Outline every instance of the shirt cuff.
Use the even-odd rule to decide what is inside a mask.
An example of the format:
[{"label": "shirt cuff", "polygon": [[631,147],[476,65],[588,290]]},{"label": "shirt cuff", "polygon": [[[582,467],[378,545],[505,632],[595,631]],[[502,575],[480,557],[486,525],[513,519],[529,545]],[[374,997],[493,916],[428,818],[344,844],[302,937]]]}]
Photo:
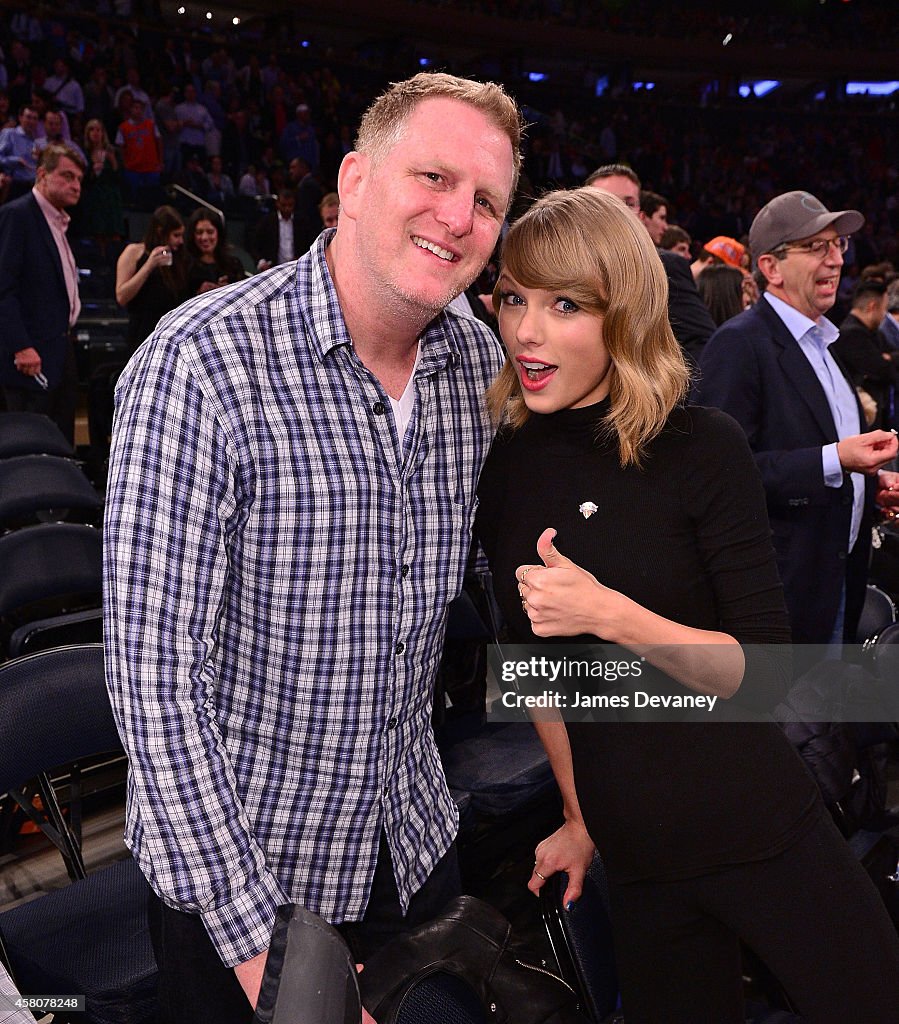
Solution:
[{"label": "shirt cuff", "polygon": [[822,457],[824,477],[824,482],[826,486],[834,488],[842,487],[844,476],[844,472],[839,460],[837,449],[837,443],[833,443],[822,448]]},{"label": "shirt cuff", "polygon": [[233,900],[201,914],[201,918],[210,938],[225,966],[232,967],[249,959],[268,948],[270,944],[278,907],[291,902],[282,891],[274,876],[267,874],[252,887],[237,894]]}]

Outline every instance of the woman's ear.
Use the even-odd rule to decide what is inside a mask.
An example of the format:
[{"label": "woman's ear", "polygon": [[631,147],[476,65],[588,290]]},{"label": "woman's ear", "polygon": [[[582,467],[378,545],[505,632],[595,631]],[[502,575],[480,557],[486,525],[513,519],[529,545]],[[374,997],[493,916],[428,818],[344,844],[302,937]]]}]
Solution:
[{"label": "woman's ear", "polygon": [[340,207],[341,215],[345,215],[351,219],[356,219],[364,194],[371,168],[370,158],[365,154],[355,151],[351,151],[343,158],[338,172],[337,183],[337,188],[340,199]]}]

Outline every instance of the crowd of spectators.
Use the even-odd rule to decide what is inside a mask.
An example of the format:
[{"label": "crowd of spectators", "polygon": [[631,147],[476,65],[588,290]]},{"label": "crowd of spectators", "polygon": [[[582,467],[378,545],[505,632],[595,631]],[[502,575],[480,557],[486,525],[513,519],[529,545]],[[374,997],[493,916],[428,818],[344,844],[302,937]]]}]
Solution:
[{"label": "crowd of spectators", "polygon": [[[235,31],[231,39],[197,31],[173,32],[156,16],[152,3],[115,5],[129,10],[130,18],[83,13],[73,1],[63,11],[16,11],[0,34],[0,202],[27,191],[33,182],[35,154],[48,138],[59,136],[76,144],[89,157],[84,199],[74,212],[73,234],[94,237],[102,244],[125,233],[123,203],[151,210],[172,199],[164,187],[176,183],[227,214],[252,223],[274,210],[273,194],[296,187],[296,206],[317,229],[317,205],[324,193],[335,191],[339,162],[351,146],[359,113],[388,80],[412,69],[395,65],[412,57],[406,39],[398,38],[395,51],[359,48],[338,54],[304,49],[298,41],[296,14]],[[532,124],[526,145],[524,187],[533,195],[555,185],[577,185],[599,163],[623,161],[635,168],[645,186],[667,196],[669,217],[692,235],[695,250],[715,235],[741,238],[755,213],[771,195],[799,186],[810,188],[827,203],[862,209],[867,221],[848,258],[842,293],[847,301],[863,267],[882,258],[899,263],[898,135],[884,129],[884,115],[821,104],[814,108],[750,101],[738,111],[725,102],[700,108],[688,98],[617,88],[605,96],[558,94],[520,80],[505,83],[524,104]],[[499,17],[534,18],[675,39],[728,28],[788,42],[796,36],[807,46],[839,29],[844,39],[876,40],[880,6],[831,5],[817,14],[755,13],[699,16],[691,7],[661,15],[646,3],[577,6],[560,0],[541,0],[499,5],[477,0],[472,8]],[[174,200],[186,219],[196,204]],[[477,68],[452,66],[454,73],[477,73]]]},{"label": "crowd of spectators", "polygon": [[650,0],[616,0],[587,4],[570,0],[415,0],[423,5],[475,13],[517,22],[528,21],[593,30],[612,34],[676,40],[707,40],[719,43],[729,33],[737,40],[762,41],[781,48],[797,46],[862,45],[882,50],[891,48],[890,34],[893,29],[893,13],[886,4],[864,4],[818,0],[805,6],[765,0],[747,8],[726,7],[717,10],[710,4],[663,6]]}]

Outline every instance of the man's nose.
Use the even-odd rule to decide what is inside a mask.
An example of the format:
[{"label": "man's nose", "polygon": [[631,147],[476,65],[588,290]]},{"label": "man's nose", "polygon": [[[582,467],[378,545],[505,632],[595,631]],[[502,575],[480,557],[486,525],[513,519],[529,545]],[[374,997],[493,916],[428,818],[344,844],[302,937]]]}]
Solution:
[{"label": "man's nose", "polygon": [[452,235],[461,237],[469,233],[472,227],[474,212],[474,204],[473,197],[466,195],[460,191],[450,191],[443,196],[437,210],[437,220],[446,226]]}]

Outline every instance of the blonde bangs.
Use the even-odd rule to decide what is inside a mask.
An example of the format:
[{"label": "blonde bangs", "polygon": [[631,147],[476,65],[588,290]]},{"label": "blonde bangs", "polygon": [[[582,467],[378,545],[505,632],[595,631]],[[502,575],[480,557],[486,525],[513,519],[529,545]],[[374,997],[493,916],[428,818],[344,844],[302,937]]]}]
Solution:
[{"label": "blonde bangs", "polygon": [[[542,198],[512,226],[503,246],[502,270],[524,287],[557,290],[589,312],[603,316],[603,341],[614,363],[610,375],[611,408],[604,425],[617,438],[622,466],[641,463],[647,443],[660,432],[672,410],[686,395],[689,376],[683,355],[668,321],[668,283],[661,261],[646,230],[618,199],[590,187],[550,193]],[[530,416],[522,396],[516,371],[508,361],[488,393],[488,405],[495,422],[516,429]],[[494,309],[499,310],[498,288],[494,293]]]}]

